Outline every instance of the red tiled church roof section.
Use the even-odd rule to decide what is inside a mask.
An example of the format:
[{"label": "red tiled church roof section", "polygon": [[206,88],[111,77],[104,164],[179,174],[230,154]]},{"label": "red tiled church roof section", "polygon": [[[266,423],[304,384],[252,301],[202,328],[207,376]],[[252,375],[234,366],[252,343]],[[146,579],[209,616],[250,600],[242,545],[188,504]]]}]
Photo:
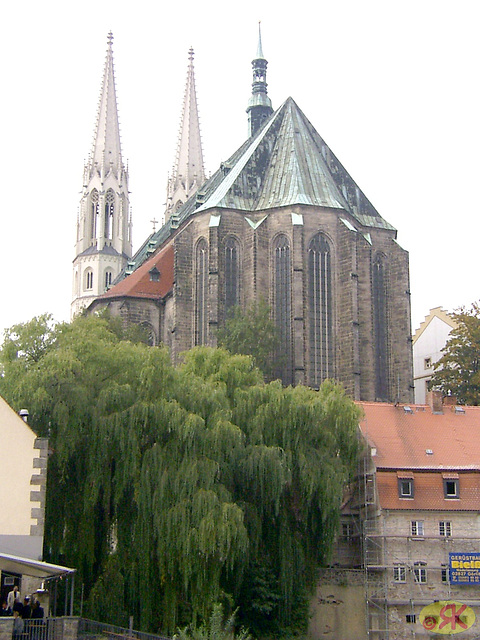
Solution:
[{"label": "red tiled church roof section", "polygon": [[[110,289],[102,296],[103,298],[130,297],[159,299],[163,297],[173,288],[174,270],[174,248],[172,242],[159,252],[153,256],[132,273]],[[151,270],[159,272],[158,280],[152,277]]]},{"label": "red tiled church roof section", "polygon": [[395,471],[378,471],[376,476],[378,493],[380,505],[384,509],[419,510],[466,511],[480,511],[480,473],[466,472],[458,474],[459,490],[459,499],[445,498],[443,482],[445,474],[440,471],[432,471],[414,472],[413,477],[413,498],[399,498],[398,477]]},{"label": "red tiled church roof section", "polygon": [[458,412],[454,406],[444,406],[442,414],[433,413],[430,407],[424,405],[396,406],[385,403],[357,403],[363,408],[365,415],[359,426],[369,443],[376,451],[372,459],[377,469],[448,469],[480,470],[480,407],[463,407]]}]

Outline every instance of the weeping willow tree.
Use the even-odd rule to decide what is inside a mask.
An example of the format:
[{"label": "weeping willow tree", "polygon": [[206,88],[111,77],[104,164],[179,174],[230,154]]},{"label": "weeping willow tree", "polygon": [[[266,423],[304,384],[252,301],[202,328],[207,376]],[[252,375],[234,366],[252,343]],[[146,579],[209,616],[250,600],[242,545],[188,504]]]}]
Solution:
[{"label": "weeping willow tree", "polygon": [[19,341],[1,351],[4,373],[0,389],[15,406],[28,406],[32,424],[41,435],[49,435],[52,452],[48,473],[45,556],[50,561],[75,566],[91,612],[100,617],[109,607],[96,605],[107,584],[114,579],[120,613],[133,616],[141,629],[170,633],[187,624],[202,625],[209,620],[215,603],[222,602],[231,613],[238,606],[241,624],[260,635],[279,634],[285,627],[307,623],[303,597],[314,585],[316,568],[328,561],[337,525],[343,488],[354,470],[357,451],[358,410],[331,381],[324,384],[318,392],[302,387],[283,389],[280,383],[265,384],[249,356],[232,356],[222,349],[197,348],[185,354],[183,366],[173,368],[166,350],[126,341],[104,318],[83,318],[53,329],[39,357],[16,367],[24,352]]}]

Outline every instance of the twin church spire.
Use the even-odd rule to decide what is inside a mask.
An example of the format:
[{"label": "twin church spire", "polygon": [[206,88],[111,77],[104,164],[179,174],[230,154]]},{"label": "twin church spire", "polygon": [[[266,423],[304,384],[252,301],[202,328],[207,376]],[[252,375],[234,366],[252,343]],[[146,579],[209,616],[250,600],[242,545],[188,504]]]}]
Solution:
[{"label": "twin church spire", "polygon": [[89,172],[89,179],[95,170],[105,174],[112,170],[117,174],[125,170],[122,160],[119,121],[116,94],[113,57],[113,35],[110,31],[107,40],[107,52],[101,89],[92,150],[87,168]]},{"label": "twin church spire", "polygon": [[77,219],[77,228],[74,260],[73,265],[73,291],[71,311],[72,317],[106,291],[121,271],[132,254],[131,221],[128,184],[128,170],[123,163],[122,157],[113,60],[113,36],[110,31],[107,40],[107,50],[95,128],[94,138],[90,156],[84,168],[83,189]]},{"label": "twin church spire", "polygon": [[190,47],[189,54],[189,60],[180,127],[175,162],[171,175],[168,180],[167,189],[167,205],[165,215],[167,221],[183,204],[205,181],[205,172],[200,129],[193,60],[194,60],[194,51]]},{"label": "twin church spire", "polygon": [[[77,220],[77,233],[73,266],[73,292],[71,313],[72,317],[107,290],[126,266],[132,255],[132,226],[130,210],[128,183],[128,168],[123,164],[113,58],[113,35],[110,31],[107,38],[107,49],[92,147],[89,158],[84,168],[83,190]],[[168,179],[165,221],[173,216],[206,180],[194,72],[194,52],[191,47],[188,54],[188,66],[181,121],[175,160],[172,172]],[[249,135],[253,135],[273,111],[270,99],[267,94],[266,72],[267,62],[263,55],[259,24],[257,55],[252,63],[253,71],[252,95],[248,103]]]}]

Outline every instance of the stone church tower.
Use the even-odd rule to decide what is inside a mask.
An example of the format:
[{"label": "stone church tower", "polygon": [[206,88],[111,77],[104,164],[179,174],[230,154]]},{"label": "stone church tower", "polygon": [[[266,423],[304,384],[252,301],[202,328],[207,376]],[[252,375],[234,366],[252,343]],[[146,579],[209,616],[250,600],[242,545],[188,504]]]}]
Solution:
[{"label": "stone church tower", "polygon": [[71,311],[72,317],[106,291],[118,276],[132,255],[131,224],[128,189],[128,170],[123,163],[122,159],[114,74],[113,53],[112,48],[113,36],[110,32],[109,37],[92,150],[84,170],[83,191],[78,214],[75,253],[73,265],[73,291]]},{"label": "stone church tower", "polygon": [[252,64],[254,80],[248,107],[250,138],[145,243],[114,286],[90,306],[90,311],[106,307],[127,321],[141,323],[149,330],[152,344],[162,342],[169,346],[174,361],[179,361],[182,352],[196,345],[215,345],[217,328],[223,325],[230,310],[237,305],[246,308],[252,301],[267,300],[281,337],[282,367],[277,373],[285,384],[306,384],[316,389],[326,377],[339,381],[353,399],[412,402],[412,364],[408,254],[396,242],[397,231],[378,213],[292,98],[288,98],[274,113],[267,95],[266,64],[260,40],[257,55]]}]

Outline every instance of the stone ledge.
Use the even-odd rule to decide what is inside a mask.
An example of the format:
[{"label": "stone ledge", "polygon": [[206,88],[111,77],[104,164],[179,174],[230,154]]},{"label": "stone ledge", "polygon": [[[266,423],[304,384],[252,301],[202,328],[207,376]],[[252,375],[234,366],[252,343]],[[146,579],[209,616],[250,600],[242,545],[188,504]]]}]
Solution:
[{"label": "stone ledge", "polygon": [[35,439],[34,445],[34,449],[44,450],[48,450],[48,438],[43,438],[39,437]]}]

